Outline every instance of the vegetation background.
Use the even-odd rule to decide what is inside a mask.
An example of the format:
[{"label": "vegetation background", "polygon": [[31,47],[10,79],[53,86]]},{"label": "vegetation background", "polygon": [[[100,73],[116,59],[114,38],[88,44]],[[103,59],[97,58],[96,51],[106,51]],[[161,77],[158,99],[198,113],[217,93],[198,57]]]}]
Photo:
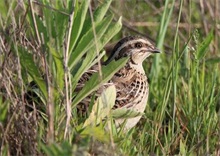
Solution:
[{"label": "vegetation background", "polygon": [[[95,1],[81,0],[54,1],[50,0],[2,0],[0,4],[0,113],[0,155],[105,155],[220,155],[220,125],[219,121],[220,89],[220,55],[219,50],[220,46],[220,0],[160,0],[156,1],[144,0],[99,0]],[[114,88],[108,88],[104,93],[108,98],[106,107],[102,97],[90,107],[91,114],[85,117],[77,115],[76,105],[84,98],[110,79],[113,74],[125,64],[126,58],[113,63],[101,68],[100,73],[95,74],[78,94],[75,89],[77,83],[82,74],[106,55],[102,48],[106,49],[107,55],[115,42],[126,35],[140,35],[151,39],[163,53],[152,57],[146,60],[143,65],[149,78],[150,86],[150,94],[146,111],[139,124],[128,132],[115,128],[112,119],[114,115],[111,110],[115,92]],[[102,79],[98,79],[101,72]],[[98,103],[100,108],[96,109]],[[103,118],[107,120],[101,122]]]}]

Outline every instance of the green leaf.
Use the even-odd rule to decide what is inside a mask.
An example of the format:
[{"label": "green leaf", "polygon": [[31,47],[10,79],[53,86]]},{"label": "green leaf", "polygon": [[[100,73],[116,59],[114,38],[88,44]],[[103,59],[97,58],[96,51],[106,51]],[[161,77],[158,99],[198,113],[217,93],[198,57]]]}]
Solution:
[{"label": "green leaf", "polygon": [[5,20],[7,16],[8,9],[9,8],[5,6],[7,6],[6,1],[2,1],[0,4],[0,8],[1,12],[0,10],[1,17],[2,19],[0,20]]},{"label": "green leaf", "polygon": [[94,126],[100,123],[105,117],[109,115],[109,113],[114,105],[115,104],[116,94],[116,89],[114,85],[112,85],[107,88],[107,89],[103,91],[101,95],[97,100],[94,105],[93,104],[92,110],[89,116],[85,122],[84,123],[83,127],[85,127],[89,125],[93,124],[93,127]]},{"label": "green leaf", "polygon": [[124,119],[131,118],[144,115],[144,113],[142,113],[129,109],[125,108],[121,108],[119,109],[113,110],[112,113],[112,117],[116,119],[117,119],[121,118],[119,119]]},{"label": "green leaf", "polygon": [[113,0],[105,0],[105,2],[96,9],[94,13],[94,20],[95,24],[96,22],[100,22],[106,14],[106,12],[107,12],[112,1]]},{"label": "green leaf", "polygon": [[[105,2],[103,2],[103,4],[98,7],[94,12],[93,16],[94,20],[93,22],[96,24],[102,20],[103,20],[104,16],[105,16],[112,1],[113,0],[105,0]],[[86,24],[84,24],[82,32],[82,34],[87,32],[92,26],[92,23],[91,16],[87,16],[87,17],[85,21]]]},{"label": "green leaf", "polygon": [[211,31],[202,43],[198,46],[197,55],[197,59],[200,60],[204,57],[207,52],[207,48],[208,48],[214,36],[213,33],[213,31]]},{"label": "green leaf", "polygon": [[73,7],[75,10],[73,11],[77,12],[79,7],[78,6],[78,0],[67,0],[67,7],[70,12],[71,12]]},{"label": "green leaf", "polygon": [[182,139],[180,139],[180,154],[182,155],[186,155],[186,147],[185,143],[182,142]]},{"label": "green leaf", "polygon": [[10,25],[12,21],[13,18],[13,22],[15,22],[14,19],[18,17],[19,17],[19,14],[21,17],[22,11],[18,11],[18,9],[16,13],[18,15],[16,16],[12,15],[14,14],[14,12],[17,2],[16,0],[11,1],[13,0],[9,1],[1,1],[0,4],[0,18],[1,22],[0,23],[0,28],[2,32],[2,28],[4,31],[6,27],[7,28],[11,26]]},{"label": "green leaf", "polygon": [[[175,6],[175,0],[172,0],[172,2],[169,2],[169,0],[165,0],[167,1],[164,1],[164,10],[161,17],[160,22],[159,30],[157,36],[157,48],[162,49],[163,49],[164,42],[166,35],[168,26],[172,17],[173,10]],[[149,76],[153,81],[157,81],[157,79],[161,69],[161,56],[159,55],[155,55],[153,59],[153,62]]]},{"label": "green leaf", "polygon": [[113,37],[119,32],[122,26],[121,20],[121,16],[118,21],[116,22],[118,23],[110,24],[108,27],[108,28],[104,34],[103,37],[99,38],[101,39],[97,41],[97,44],[96,44],[92,47],[90,51],[94,53],[93,56],[94,58],[96,54],[96,50],[100,51],[110,40]]},{"label": "green leaf", "polygon": [[69,19],[67,15],[62,14],[58,12],[55,12],[54,15],[54,22],[53,27],[54,27],[53,31],[56,31],[53,33],[57,35],[55,36],[56,40],[56,47],[59,53],[63,52],[61,51],[63,50],[59,50],[60,48],[63,44],[63,43],[65,36],[68,25],[68,19]]},{"label": "green leaf", "polygon": [[49,156],[72,156],[73,154],[72,146],[66,141],[65,141],[60,144],[58,144],[54,143],[47,146],[43,144],[39,144],[41,145],[41,147],[45,153]]},{"label": "green leaf", "polygon": [[58,86],[61,91],[64,87],[64,69],[62,56],[60,56],[60,55],[52,46],[48,45],[50,51],[52,55],[55,65],[55,72],[54,72],[56,83]]},{"label": "green leaf", "polygon": [[3,97],[1,95],[0,97],[0,113],[1,111],[0,116],[0,123],[4,121],[6,119],[8,110],[8,103],[3,101]]},{"label": "green leaf", "polygon": [[98,140],[103,142],[108,143],[110,142],[110,138],[108,132],[105,131],[102,126],[87,126],[80,134],[82,137],[91,136]]},{"label": "green leaf", "polygon": [[39,72],[39,70],[37,66],[33,60],[33,58],[32,54],[28,53],[24,48],[19,47],[19,52],[20,60],[22,61],[20,61],[23,68],[24,69],[26,69],[28,73],[29,73],[32,78],[36,83],[40,89],[43,94],[45,99],[49,96],[47,96],[47,91],[46,84],[41,75]]},{"label": "green leaf", "polygon": [[[91,28],[82,38],[76,48],[71,54],[69,60],[69,65],[70,71],[72,71],[74,66],[76,65],[84,54],[92,48],[95,44],[93,29]],[[113,18],[112,14],[111,16],[106,17],[105,20],[102,21],[97,24],[95,30],[96,28],[96,32],[97,42],[100,39],[105,32]]]},{"label": "green leaf", "polygon": [[97,63],[105,54],[105,52],[101,53],[98,58],[93,61],[91,60],[94,59],[92,55],[94,54],[89,52],[84,59],[82,63],[78,69],[75,75],[74,73],[73,76],[74,74],[73,81],[72,85],[74,89],[76,85],[80,78],[83,74],[84,72],[88,70],[91,66]]},{"label": "green leaf", "polygon": [[92,65],[96,64],[102,57],[104,54],[105,53],[100,54],[97,59],[95,59],[97,52],[96,54],[96,50],[95,46],[97,45],[98,47],[98,51],[100,51],[109,41],[114,35],[118,33],[122,26],[121,19],[121,17],[116,23],[112,24],[110,24],[104,35],[101,38],[96,45],[94,45],[92,49],[88,52],[85,58],[83,61],[82,65],[78,68],[76,74],[74,74],[74,79],[73,77],[74,82],[73,83],[73,87],[75,86],[79,79],[85,71],[89,69]]},{"label": "green leaf", "polygon": [[73,101],[72,107],[74,107],[82,100],[94,91],[98,89],[102,84],[108,81],[112,78],[115,73],[123,67],[124,67],[128,59],[129,58],[123,58],[117,61],[113,61],[106,66],[105,65],[102,69],[102,80],[99,80],[99,74],[97,73],[93,74],[89,81],[87,82],[86,83],[84,87],[78,94]]},{"label": "green leaf", "polygon": [[214,58],[210,58],[206,60],[206,62],[211,64],[220,63],[220,57],[216,57]]},{"label": "green leaf", "polygon": [[69,20],[74,20],[73,23],[74,21],[71,33],[70,44],[70,50],[69,48],[70,52],[71,52],[75,46],[75,45],[82,30],[86,15],[87,11],[88,11],[88,7],[90,3],[90,0],[84,0],[81,5],[79,9],[77,9],[77,12],[72,12],[75,13],[75,14],[74,18],[73,18]]}]

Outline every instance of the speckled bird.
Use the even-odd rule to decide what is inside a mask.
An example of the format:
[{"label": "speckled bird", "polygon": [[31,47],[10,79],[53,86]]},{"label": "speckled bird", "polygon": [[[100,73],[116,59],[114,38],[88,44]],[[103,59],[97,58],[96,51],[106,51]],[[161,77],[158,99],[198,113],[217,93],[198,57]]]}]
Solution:
[{"label": "speckled bird", "polygon": [[[129,57],[129,59],[125,66],[118,71],[114,75],[108,83],[104,84],[106,89],[108,85],[115,85],[116,91],[116,97],[115,104],[113,109],[125,108],[133,110],[137,112],[143,113],[146,107],[147,102],[149,93],[149,87],[147,77],[143,68],[142,64],[145,59],[154,53],[160,53],[160,51],[147,39],[143,37],[135,36],[129,36],[120,40],[115,46],[110,54],[109,58],[102,65],[108,65],[111,61],[116,60],[116,61],[124,57]],[[94,65],[91,69],[84,73],[78,83],[77,90],[81,90],[85,83],[91,76],[93,73],[98,72],[98,66]],[[136,116],[138,117],[128,118],[125,124],[125,129],[129,130],[137,124],[141,117],[142,116]],[[91,100],[91,96],[87,96],[78,106],[78,108],[81,112],[85,112],[88,110],[88,106]],[[125,120],[123,119],[116,119],[116,123],[119,127]],[[96,96],[99,96],[103,90],[101,88],[96,91]]]}]

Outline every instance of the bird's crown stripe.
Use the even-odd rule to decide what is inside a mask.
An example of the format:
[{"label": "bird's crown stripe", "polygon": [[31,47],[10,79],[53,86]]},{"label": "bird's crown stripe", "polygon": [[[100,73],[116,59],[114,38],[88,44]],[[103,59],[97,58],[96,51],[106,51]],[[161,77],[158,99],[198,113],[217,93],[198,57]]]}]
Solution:
[{"label": "bird's crown stripe", "polygon": [[118,54],[121,50],[129,45],[133,45],[134,44],[140,42],[148,44],[150,43],[143,39],[136,39],[134,40],[128,41],[122,44],[116,51],[113,56],[113,58],[118,55]]}]

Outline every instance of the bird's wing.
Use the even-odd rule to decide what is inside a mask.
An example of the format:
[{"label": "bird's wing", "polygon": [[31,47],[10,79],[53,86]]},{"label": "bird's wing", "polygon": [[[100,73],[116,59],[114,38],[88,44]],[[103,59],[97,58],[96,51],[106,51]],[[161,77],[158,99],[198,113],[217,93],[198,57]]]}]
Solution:
[{"label": "bird's wing", "polygon": [[[111,85],[113,85],[113,83],[109,82],[102,84],[102,86],[96,90],[96,91],[92,93],[81,101],[77,107],[80,108],[80,111],[85,111],[85,109],[88,109],[89,105],[91,102],[92,97],[95,96],[95,99],[100,96],[104,89],[105,89]],[[76,93],[80,92],[85,85],[86,82],[90,79],[93,74],[98,72],[99,70],[99,68],[97,64],[93,66],[83,74],[78,82],[78,83],[75,90]]]}]

